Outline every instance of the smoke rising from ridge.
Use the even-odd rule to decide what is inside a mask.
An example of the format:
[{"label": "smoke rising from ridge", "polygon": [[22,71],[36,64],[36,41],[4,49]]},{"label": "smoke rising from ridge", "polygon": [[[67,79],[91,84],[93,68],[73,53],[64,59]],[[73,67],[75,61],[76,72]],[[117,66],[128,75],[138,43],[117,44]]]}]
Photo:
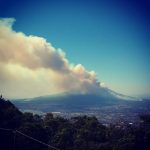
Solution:
[{"label": "smoke rising from ridge", "polygon": [[97,79],[95,71],[87,71],[83,65],[79,64],[75,65],[71,65],[69,61],[66,57],[64,52],[60,49],[54,48],[51,43],[47,42],[44,38],[36,36],[30,35],[28,36],[21,32],[14,31],[12,27],[15,20],[12,18],[7,18],[5,19],[0,19],[0,88],[0,92],[9,97],[31,97],[35,96],[46,95],[63,92],[88,93],[94,94],[99,93],[101,88],[100,83]]}]

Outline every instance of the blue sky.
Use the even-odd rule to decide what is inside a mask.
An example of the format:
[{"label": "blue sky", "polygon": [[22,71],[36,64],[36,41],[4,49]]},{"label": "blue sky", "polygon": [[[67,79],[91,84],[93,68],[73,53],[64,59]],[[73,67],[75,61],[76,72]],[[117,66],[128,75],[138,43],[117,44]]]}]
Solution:
[{"label": "blue sky", "polygon": [[150,29],[150,0],[75,0],[24,0],[16,1],[0,0],[0,17],[4,18],[8,17],[12,17],[16,19],[16,23],[14,25],[14,30],[23,32],[28,35],[35,35],[43,37],[55,47],[63,49],[69,61],[74,64],[81,63],[89,70],[94,70],[97,74],[98,79],[106,84],[110,88],[118,92],[129,95],[138,96],[150,96]]}]

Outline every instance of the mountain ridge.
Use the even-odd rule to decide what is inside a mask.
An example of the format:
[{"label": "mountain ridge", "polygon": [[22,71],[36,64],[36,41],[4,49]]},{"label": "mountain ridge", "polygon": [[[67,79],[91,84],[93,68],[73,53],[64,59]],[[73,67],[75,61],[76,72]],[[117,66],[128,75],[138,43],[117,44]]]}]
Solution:
[{"label": "mountain ridge", "polygon": [[117,120],[121,118],[131,121],[136,120],[136,119],[139,114],[146,113],[150,113],[150,100],[131,100],[126,100],[118,98],[114,97],[116,96],[108,97],[91,94],[66,94],[60,95],[60,93],[58,97],[58,95],[44,96],[38,97],[28,100],[27,99],[21,100],[12,101],[21,111],[26,112],[38,113],[38,114],[42,115],[49,112],[69,118],[78,115],[90,115],[95,116],[101,120],[103,120],[104,123],[111,122],[115,119]]}]

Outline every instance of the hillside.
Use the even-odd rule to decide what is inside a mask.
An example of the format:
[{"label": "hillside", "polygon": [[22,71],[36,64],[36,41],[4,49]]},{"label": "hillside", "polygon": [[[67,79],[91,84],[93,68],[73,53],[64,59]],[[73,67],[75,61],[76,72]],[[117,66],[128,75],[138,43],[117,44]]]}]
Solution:
[{"label": "hillside", "polygon": [[[127,149],[134,150],[149,150],[150,146],[150,115],[144,115],[140,116],[140,121],[137,125],[131,124],[118,122],[117,124],[106,126],[102,125],[97,119],[98,118],[94,117],[81,116],[75,117],[68,120],[61,117],[54,117],[52,113],[48,113],[42,118],[38,114],[34,115],[31,113],[21,113],[10,101],[6,101],[4,98],[0,97],[0,148],[10,150],[11,150],[13,146],[16,150],[48,150],[47,143],[52,149],[71,150],[109,150],[123,150]],[[15,142],[13,141],[15,137]]]},{"label": "hillside", "polygon": [[148,100],[139,100],[121,99],[121,95],[119,98],[114,96],[105,97],[107,96],[94,95],[70,94],[64,94],[60,95],[55,95],[39,97],[34,98],[30,99],[25,99],[12,101],[20,110],[30,112],[41,114],[43,114],[49,112],[53,112],[54,114],[69,118],[79,115],[84,115],[95,116],[104,123],[110,123],[118,120],[119,119],[127,120],[128,122],[132,122],[137,120],[139,114],[144,113],[149,113],[150,111],[150,101]]}]

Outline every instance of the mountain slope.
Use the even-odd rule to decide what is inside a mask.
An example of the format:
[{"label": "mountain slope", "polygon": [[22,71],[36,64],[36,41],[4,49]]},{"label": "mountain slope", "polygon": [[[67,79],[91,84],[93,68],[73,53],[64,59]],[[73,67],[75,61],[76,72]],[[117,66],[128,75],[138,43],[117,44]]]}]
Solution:
[{"label": "mountain slope", "polygon": [[131,97],[127,98],[129,97],[123,95],[119,95],[116,93],[108,95],[110,96],[103,95],[99,95],[85,94],[87,95],[81,94],[64,94],[63,92],[63,94],[47,96],[36,97],[36,98],[20,100],[12,101],[20,110],[30,112],[41,114],[46,114],[44,113],[50,112],[54,113],[56,115],[61,115],[61,116],[69,118],[74,116],[81,115],[96,116],[101,122],[106,123],[113,123],[118,120],[122,119],[127,121],[130,122],[134,122],[138,119],[138,115],[141,114],[146,113],[150,114],[150,100],[139,100],[141,101],[135,99],[131,100]]},{"label": "mountain slope", "polygon": [[[98,109],[106,107],[110,107],[110,108],[115,106],[119,108],[124,107],[136,109],[138,109],[141,107],[147,106],[149,109],[149,101],[139,101],[134,99],[134,101],[129,100],[128,101],[126,96],[126,100],[120,98],[121,96],[119,98],[115,96],[117,95],[110,97],[109,95],[108,97],[104,96],[88,94],[87,95],[79,94],[61,94],[63,95],[59,95],[36,97],[36,98],[20,100],[13,101],[13,102],[16,106],[22,110],[33,110],[45,112],[51,112],[55,111],[60,112],[87,112],[87,110]],[[148,106],[147,104],[148,102]]]}]

